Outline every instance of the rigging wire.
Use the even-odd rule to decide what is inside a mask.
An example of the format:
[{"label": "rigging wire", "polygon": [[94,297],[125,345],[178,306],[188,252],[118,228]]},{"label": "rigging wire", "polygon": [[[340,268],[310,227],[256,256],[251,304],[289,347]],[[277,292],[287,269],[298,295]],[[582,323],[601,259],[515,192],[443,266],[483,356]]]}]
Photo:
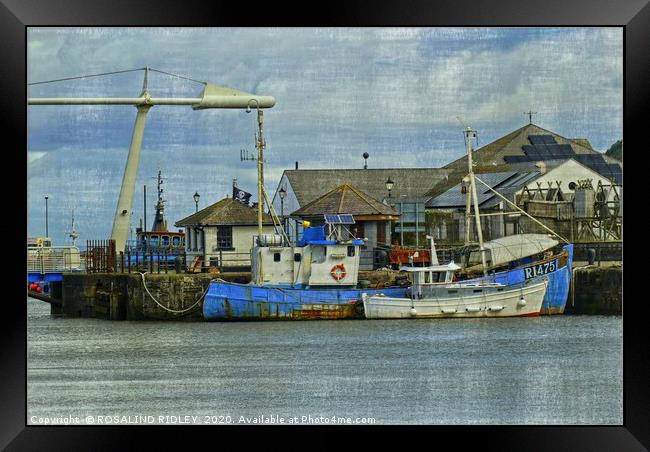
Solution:
[{"label": "rigging wire", "polygon": [[94,74],[84,75],[80,76],[57,79],[28,83],[27,86],[59,82],[64,81],[77,80],[87,78],[119,74],[139,71],[143,71],[147,69],[152,72],[156,72],[174,77],[191,81],[197,83],[205,85],[207,84],[207,82],[198,80],[164,71],[152,68],[143,67],[143,68],[132,69],[128,70],[116,71]]},{"label": "rigging wire", "polygon": [[205,85],[208,83],[204,81],[201,81],[187,77],[163,71],[151,68],[149,68],[150,71],[155,72],[171,76],[178,78],[187,80],[195,82],[201,84]]},{"label": "rigging wire", "polygon": [[124,73],[140,71],[146,68],[139,68],[137,69],[126,70],[120,71],[116,71],[103,73],[86,75],[74,77],[63,78],[36,82],[28,83],[28,86],[34,85],[51,83],[63,81],[74,80],[93,77],[103,76],[108,75],[112,75]]}]

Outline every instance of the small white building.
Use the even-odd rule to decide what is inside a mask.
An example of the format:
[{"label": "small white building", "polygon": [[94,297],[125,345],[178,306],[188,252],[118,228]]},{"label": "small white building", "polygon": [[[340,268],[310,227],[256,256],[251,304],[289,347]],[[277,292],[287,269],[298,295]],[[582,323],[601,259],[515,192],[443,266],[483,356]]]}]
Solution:
[{"label": "small white building", "polygon": [[[187,267],[196,271],[200,268],[209,268],[213,267],[233,269],[250,270],[251,261],[250,256],[254,236],[258,235],[258,214],[257,209],[234,199],[227,197],[175,223],[176,227],[184,227],[186,235],[185,240]],[[270,215],[263,213],[263,234],[273,234],[275,230]]]}]

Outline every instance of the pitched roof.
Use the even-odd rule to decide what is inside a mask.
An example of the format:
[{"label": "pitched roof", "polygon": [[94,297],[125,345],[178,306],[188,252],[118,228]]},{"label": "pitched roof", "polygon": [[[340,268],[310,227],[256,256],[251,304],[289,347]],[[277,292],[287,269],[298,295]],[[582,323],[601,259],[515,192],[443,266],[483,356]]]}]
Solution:
[{"label": "pitched roof", "polygon": [[[509,156],[522,156],[526,155],[522,146],[531,145],[530,137],[537,135],[545,135],[553,137],[556,143],[560,145],[569,145],[575,154],[593,154],[604,155],[599,152],[594,150],[586,139],[567,139],[553,132],[542,128],[534,124],[528,124],[474,151],[473,156],[473,160],[477,167],[484,167],[504,164],[507,163],[504,157]],[[466,170],[467,166],[467,156],[463,156],[445,166],[444,168],[460,170]],[[604,159],[610,163],[615,163],[614,159],[610,162],[609,156]]]},{"label": "pitched roof", "polygon": [[374,198],[364,193],[350,184],[346,183],[339,186],[309,203],[291,214],[293,216],[313,216],[327,214],[343,213],[355,215],[397,215],[397,211],[391,207]]},{"label": "pitched roof", "polygon": [[[511,172],[486,173],[478,175],[480,179],[491,187],[495,189],[504,196],[510,197],[525,185],[538,178],[542,174],[538,171],[524,172]],[[466,202],[466,195],[462,193],[460,182],[438,196],[430,200],[426,204],[426,208],[442,208],[444,209],[464,207]],[[501,200],[496,195],[482,184],[478,182],[477,187],[477,195],[479,206],[491,206]]]},{"label": "pitched roof", "polygon": [[353,184],[355,188],[376,200],[380,200],[389,196],[385,182],[390,178],[394,183],[394,187],[391,193],[392,198],[398,199],[403,195],[409,198],[421,197],[439,181],[452,171],[442,168],[395,168],[393,169],[311,169],[285,170],[285,174],[300,206],[303,206],[345,183]]},{"label": "pitched roof", "polygon": [[[258,221],[258,213],[256,209],[233,199],[229,197],[227,197],[191,215],[176,222],[175,226],[179,227],[184,226],[189,226],[226,225],[256,225]],[[272,226],[273,222],[271,216],[263,212],[263,224]]]}]

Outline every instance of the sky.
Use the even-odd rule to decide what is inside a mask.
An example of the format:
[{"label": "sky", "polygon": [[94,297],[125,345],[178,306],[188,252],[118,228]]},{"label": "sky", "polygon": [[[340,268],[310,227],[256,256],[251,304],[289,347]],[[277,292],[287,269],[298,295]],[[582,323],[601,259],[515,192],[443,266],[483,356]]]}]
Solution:
[{"label": "sky", "polygon": [[[256,94],[275,96],[276,106],[265,111],[265,187],[272,197],[284,169],[293,169],[297,160],[300,168],[363,168],[363,152],[369,152],[368,168],[442,166],[464,155],[463,126],[476,128],[480,147],[528,123],[527,111],[533,110],[533,123],[568,138],[586,138],[601,152],[623,136],[623,28],[65,28],[28,28],[27,35],[27,83],[148,67]],[[47,194],[49,235],[57,245],[68,244],[72,209],[81,244],[88,239],[109,239],[136,113],[134,106],[28,106],[27,192],[29,236],[45,235],[45,198]],[[156,176],[159,169],[163,172],[168,225],[195,212],[194,193],[199,192],[201,209],[232,193],[232,179],[256,198],[256,169],[254,161],[240,161],[240,149],[255,152],[256,114],[234,109],[193,110],[188,106],[153,106],[147,117],[131,221],[134,229],[143,217],[143,186],[147,185],[147,228],[152,226]],[[143,70],[106,76],[28,86],[28,97],[136,97],[142,92]],[[153,97],[200,97],[202,84],[157,73],[149,73],[149,91]]]}]

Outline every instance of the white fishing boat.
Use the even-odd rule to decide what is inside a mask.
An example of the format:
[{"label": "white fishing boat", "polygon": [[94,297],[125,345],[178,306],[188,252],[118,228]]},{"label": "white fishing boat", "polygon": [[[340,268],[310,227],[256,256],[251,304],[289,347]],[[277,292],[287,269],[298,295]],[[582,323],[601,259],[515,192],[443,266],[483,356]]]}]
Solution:
[{"label": "white fishing boat", "polygon": [[436,265],[425,267],[403,267],[402,270],[408,272],[412,279],[412,285],[407,293],[407,297],[392,297],[381,294],[375,295],[362,294],[365,317],[371,319],[427,318],[508,317],[527,317],[539,315],[549,280],[545,277],[536,278],[517,285],[491,284],[461,284],[453,281],[454,272],[461,268],[451,261],[448,265]]},{"label": "white fishing boat", "polygon": [[[516,317],[539,316],[549,283],[548,276],[535,276],[515,284],[504,284],[481,279],[475,281],[453,282],[455,272],[462,268],[452,261],[446,265],[439,265],[432,236],[428,236],[431,242],[431,266],[424,267],[410,266],[400,269],[410,274],[412,285],[406,297],[391,297],[380,294],[370,295],[366,293],[362,294],[365,317],[369,319],[471,317]],[[470,218],[474,217],[479,245],[480,261],[484,279],[488,276],[488,269],[486,255],[488,251],[483,241],[475,178],[473,170],[471,140],[476,137],[476,132],[467,126],[465,132],[468,160],[468,175],[469,189],[467,193],[466,230],[469,230]],[[470,199],[474,205],[474,212],[471,214]],[[495,256],[499,249],[494,247]]]}]

